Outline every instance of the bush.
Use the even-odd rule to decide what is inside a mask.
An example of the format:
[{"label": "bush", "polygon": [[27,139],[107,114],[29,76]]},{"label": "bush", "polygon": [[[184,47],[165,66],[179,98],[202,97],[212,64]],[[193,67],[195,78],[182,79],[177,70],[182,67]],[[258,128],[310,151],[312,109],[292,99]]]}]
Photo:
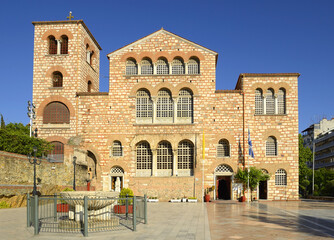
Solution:
[{"label": "bush", "polygon": [[5,201],[0,201],[0,209],[7,208],[11,208],[11,204],[10,204]]},{"label": "bush", "polygon": [[[131,198],[135,195],[133,195],[133,191],[131,189],[127,188],[123,188],[120,193],[119,196],[119,198],[126,198],[128,195],[129,199],[131,196]],[[119,202],[120,205],[125,205],[126,201],[125,199],[120,199]],[[132,199],[130,199],[128,202],[129,205],[132,205]]]},{"label": "bush", "polygon": [[63,192],[70,191],[76,191],[72,188],[66,187],[62,190]]}]

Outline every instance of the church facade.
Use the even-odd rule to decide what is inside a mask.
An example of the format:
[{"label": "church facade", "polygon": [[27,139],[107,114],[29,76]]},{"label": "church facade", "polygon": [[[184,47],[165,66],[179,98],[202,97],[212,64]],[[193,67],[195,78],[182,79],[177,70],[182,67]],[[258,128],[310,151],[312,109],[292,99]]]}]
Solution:
[{"label": "church facade", "polygon": [[[298,200],[298,73],[245,73],[240,75],[233,90],[216,90],[216,67],[218,54],[207,48],[162,29],[108,54],[109,66],[109,92],[99,92],[99,68],[101,47],[82,20],[59,21],[35,22],[33,85],[33,102],[36,106],[36,117],[33,128],[37,128],[39,136],[51,142],[56,147],[50,154],[53,160],[65,164],[71,165],[75,155],[77,165],[87,168],[88,177],[96,190],[109,191],[116,191],[118,186],[131,188],[135,194],[145,194],[166,201],[172,198],[195,197],[202,201],[204,190],[211,189],[211,197],[215,199],[236,199],[242,193],[242,186],[233,178],[238,169],[249,166],[254,166],[269,174],[271,178],[265,182],[261,182],[254,196],[261,199],[276,200]],[[248,156],[248,129],[249,129],[255,155],[254,158]]]}]

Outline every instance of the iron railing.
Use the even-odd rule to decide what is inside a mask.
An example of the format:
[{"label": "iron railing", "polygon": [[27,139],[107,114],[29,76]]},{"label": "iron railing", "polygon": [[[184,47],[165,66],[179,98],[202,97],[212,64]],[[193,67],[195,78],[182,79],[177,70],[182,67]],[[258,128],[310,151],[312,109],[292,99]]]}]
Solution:
[{"label": "iron railing", "polygon": [[128,229],[135,231],[137,224],[142,223],[147,224],[147,203],[146,194],[143,198],[138,196],[122,198],[90,198],[86,196],[83,198],[67,198],[66,200],[57,195],[51,196],[33,196],[27,195],[27,227],[33,227],[35,236],[40,232],[67,233],[83,233],[84,236],[88,236],[88,232],[116,231]]}]

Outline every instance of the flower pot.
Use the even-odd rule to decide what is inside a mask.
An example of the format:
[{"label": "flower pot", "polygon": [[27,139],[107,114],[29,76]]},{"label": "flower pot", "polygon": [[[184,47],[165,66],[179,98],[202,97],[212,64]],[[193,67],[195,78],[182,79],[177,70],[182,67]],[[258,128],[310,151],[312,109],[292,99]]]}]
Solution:
[{"label": "flower pot", "polygon": [[197,199],[188,199],[188,202],[191,203],[197,203]]},{"label": "flower pot", "polygon": [[242,196],[239,198],[239,202],[245,202],[246,201],[246,197],[245,196]]},{"label": "flower pot", "polygon": [[59,204],[57,204],[57,212],[68,212],[69,210],[69,204],[63,203]]},{"label": "flower pot", "polygon": [[[126,206],[124,205],[115,205],[114,208],[114,213],[123,214],[127,213],[126,212]],[[133,213],[133,205],[129,205],[128,208],[128,213]]]},{"label": "flower pot", "polygon": [[210,202],[210,195],[208,194],[206,194],[204,198],[205,203],[206,202]]}]

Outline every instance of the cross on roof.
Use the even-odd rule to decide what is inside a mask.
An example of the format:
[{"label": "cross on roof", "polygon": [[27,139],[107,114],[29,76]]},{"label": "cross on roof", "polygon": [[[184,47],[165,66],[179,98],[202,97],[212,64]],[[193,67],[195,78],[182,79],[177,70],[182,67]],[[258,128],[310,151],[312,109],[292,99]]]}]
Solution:
[{"label": "cross on roof", "polygon": [[70,20],[75,17],[73,15],[72,17],[72,12],[70,10],[69,15],[67,18],[69,20]]}]

